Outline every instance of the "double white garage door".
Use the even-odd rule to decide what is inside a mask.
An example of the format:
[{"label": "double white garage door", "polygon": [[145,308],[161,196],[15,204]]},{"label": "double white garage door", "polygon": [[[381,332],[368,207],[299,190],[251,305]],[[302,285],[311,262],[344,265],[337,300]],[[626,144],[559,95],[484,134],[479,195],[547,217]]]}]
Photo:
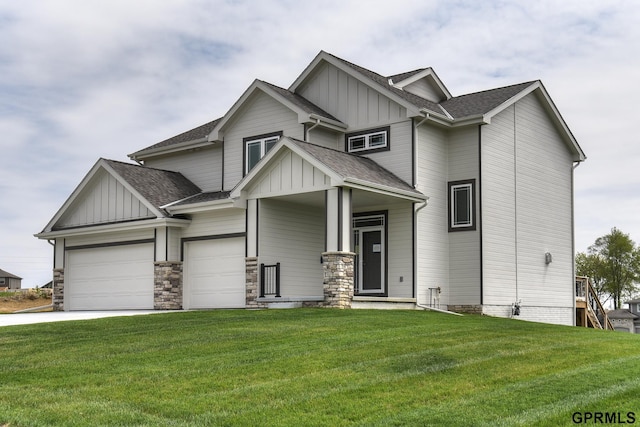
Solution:
[{"label": "double white garage door", "polygon": [[[153,243],[136,244],[73,250],[68,250],[65,271],[65,291],[64,302],[66,310],[103,310],[154,309],[154,247]],[[245,285],[244,242],[242,238],[231,238],[185,242],[185,256],[183,284],[183,307],[187,309],[210,308],[230,308],[245,307]]]}]

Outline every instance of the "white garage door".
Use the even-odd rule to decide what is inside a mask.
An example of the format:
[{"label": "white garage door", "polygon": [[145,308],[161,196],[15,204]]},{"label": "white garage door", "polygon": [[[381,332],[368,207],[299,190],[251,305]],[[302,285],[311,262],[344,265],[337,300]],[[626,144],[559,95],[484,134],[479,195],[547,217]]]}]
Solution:
[{"label": "white garage door", "polygon": [[225,308],[245,308],[245,275],[244,238],[225,238],[219,239],[185,242],[185,252],[184,303],[186,309]]},{"label": "white garage door", "polygon": [[126,245],[86,249],[68,250],[65,271],[65,309],[72,310],[107,310],[130,309],[153,309],[154,285],[153,244],[144,244]]}]

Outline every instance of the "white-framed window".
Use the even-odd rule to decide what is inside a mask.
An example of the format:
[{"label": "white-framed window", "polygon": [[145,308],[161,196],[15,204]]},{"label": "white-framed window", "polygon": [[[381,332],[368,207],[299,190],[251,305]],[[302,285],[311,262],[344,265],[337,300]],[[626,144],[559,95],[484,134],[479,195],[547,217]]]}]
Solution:
[{"label": "white-framed window", "polygon": [[245,152],[245,169],[244,173],[247,174],[258,162],[263,157],[269,152],[278,141],[282,135],[282,131],[270,134],[262,135],[246,138],[244,138]]},{"label": "white-framed window", "polygon": [[449,202],[449,231],[475,230],[475,220],[474,216],[475,210],[475,180],[460,181],[450,182],[448,186],[449,190],[448,198]]},{"label": "white-framed window", "polygon": [[389,127],[385,128],[373,129],[362,132],[347,134],[346,137],[346,152],[379,151],[389,150]]},{"label": "white-framed window", "polygon": [[5,278],[0,278],[0,285],[4,285],[5,283]]}]

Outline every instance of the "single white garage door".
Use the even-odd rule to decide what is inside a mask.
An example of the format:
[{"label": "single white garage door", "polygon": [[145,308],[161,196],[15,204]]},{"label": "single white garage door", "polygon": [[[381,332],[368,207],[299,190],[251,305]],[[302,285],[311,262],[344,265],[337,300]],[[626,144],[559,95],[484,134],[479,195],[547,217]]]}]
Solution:
[{"label": "single white garage door", "polygon": [[185,309],[230,308],[244,308],[246,299],[245,294],[245,277],[244,238],[224,238],[220,239],[204,240],[185,242],[184,303]]},{"label": "single white garage door", "polygon": [[153,309],[154,301],[154,283],[153,244],[149,243],[125,245],[85,249],[68,250],[65,271],[65,293],[64,302],[66,310],[108,310],[131,309]]}]

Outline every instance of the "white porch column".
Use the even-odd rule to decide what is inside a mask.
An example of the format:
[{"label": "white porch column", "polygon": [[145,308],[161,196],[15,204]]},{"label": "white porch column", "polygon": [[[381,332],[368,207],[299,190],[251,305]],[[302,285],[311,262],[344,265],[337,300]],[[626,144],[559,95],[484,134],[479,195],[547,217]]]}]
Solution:
[{"label": "white porch column", "polygon": [[325,205],[326,213],[326,250],[329,252],[349,252],[351,249],[351,219],[352,215],[351,208],[351,190],[339,187],[326,190],[326,201]]},{"label": "white porch column", "polygon": [[257,199],[251,199],[247,201],[247,209],[246,214],[247,218],[246,227],[247,257],[258,257],[258,203]]}]

